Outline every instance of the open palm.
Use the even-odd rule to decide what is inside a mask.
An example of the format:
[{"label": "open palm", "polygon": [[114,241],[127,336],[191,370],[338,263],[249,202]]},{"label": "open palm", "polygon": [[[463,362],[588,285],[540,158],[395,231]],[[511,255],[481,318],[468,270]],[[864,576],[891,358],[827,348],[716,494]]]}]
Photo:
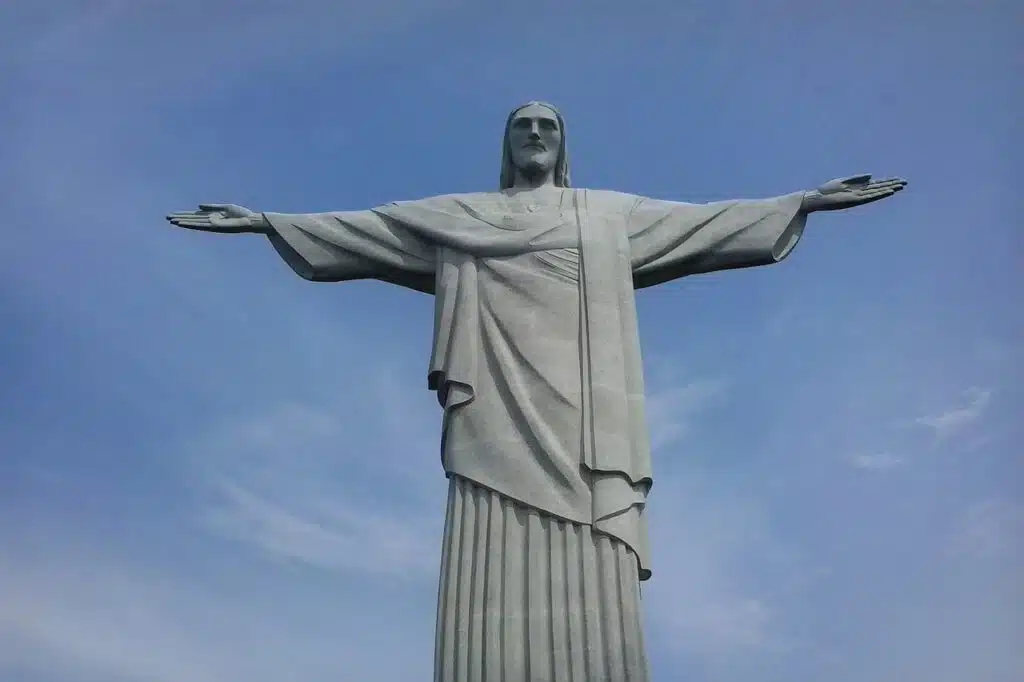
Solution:
[{"label": "open palm", "polygon": [[172,213],[167,216],[167,220],[176,226],[201,231],[232,234],[258,231],[261,223],[260,214],[243,207],[231,204],[200,204],[198,211]]},{"label": "open palm", "polygon": [[874,181],[869,173],[845,178],[835,179],[824,184],[814,191],[809,193],[806,199],[806,208],[811,211],[819,211],[840,210],[870,203],[889,197],[902,190],[907,184],[906,180],[899,178],[892,178]]}]

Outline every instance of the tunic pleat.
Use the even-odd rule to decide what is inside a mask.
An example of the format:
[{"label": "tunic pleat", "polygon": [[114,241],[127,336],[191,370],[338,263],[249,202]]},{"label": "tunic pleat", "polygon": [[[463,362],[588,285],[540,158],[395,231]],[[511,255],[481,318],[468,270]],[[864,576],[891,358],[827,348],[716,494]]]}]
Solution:
[{"label": "tunic pleat", "polygon": [[559,519],[530,508],[461,477],[450,477],[439,590],[434,682],[648,682],[641,627],[639,578],[636,558],[624,543],[583,525]]}]

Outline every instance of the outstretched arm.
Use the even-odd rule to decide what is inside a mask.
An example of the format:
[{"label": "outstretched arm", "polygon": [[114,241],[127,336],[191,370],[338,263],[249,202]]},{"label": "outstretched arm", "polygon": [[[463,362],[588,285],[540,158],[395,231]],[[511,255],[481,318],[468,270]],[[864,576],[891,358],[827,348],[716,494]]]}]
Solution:
[{"label": "outstretched arm", "polygon": [[433,293],[436,257],[434,245],[416,233],[413,227],[376,210],[305,214],[260,213],[238,206],[227,204],[202,204],[199,211],[175,213],[167,217],[171,223],[184,228],[217,233],[248,233],[265,234],[286,263],[298,274],[307,280],[333,282],[373,278],[427,293]]},{"label": "outstretched arm", "polygon": [[789,254],[802,236],[807,217],[812,212],[848,208],[880,200],[900,191],[906,184],[904,180],[895,179],[872,182],[867,174],[828,182],[815,190],[762,200],[742,200],[700,204],[693,204],[638,198],[629,215],[629,232],[634,284],[636,288],[647,287],[689,275],[730,269],[751,267],[779,262]]}]

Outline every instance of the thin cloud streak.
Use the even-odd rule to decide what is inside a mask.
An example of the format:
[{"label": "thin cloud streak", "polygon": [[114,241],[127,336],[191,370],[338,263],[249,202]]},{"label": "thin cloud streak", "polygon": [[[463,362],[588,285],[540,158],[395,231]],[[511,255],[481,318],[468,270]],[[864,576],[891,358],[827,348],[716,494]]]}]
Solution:
[{"label": "thin cloud streak", "polygon": [[652,449],[656,451],[671,445],[687,435],[691,429],[693,420],[699,418],[703,412],[722,402],[726,395],[729,383],[721,379],[698,379],[676,386],[662,387],[648,393],[646,400],[646,415]]},{"label": "thin cloud streak", "polygon": [[[347,611],[358,604],[356,597],[337,609],[312,608],[310,598],[279,574],[262,590],[238,589],[229,576],[185,583],[173,566],[148,566],[110,553],[107,548],[88,548],[63,536],[44,548],[11,547],[0,560],[0,668],[6,665],[40,674],[42,678],[80,682],[217,682],[240,679],[265,682],[296,678],[327,681],[341,669],[365,679],[405,682],[427,661],[429,647],[418,647],[420,655],[403,660],[381,659],[392,644],[405,647],[421,638],[407,628],[396,628],[382,647],[380,634],[354,628]],[[371,627],[383,627],[371,611],[362,616]],[[382,618],[399,617],[387,604],[381,611]]]},{"label": "thin cloud streak", "polygon": [[906,464],[906,460],[902,457],[898,457],[889,453],[881,452],[883,453],[861,454],[854,455],[849,458],[850,463],[857,468],[874,471],[885,471],[900,467]]},{"label": "thin cloud streak", "polygon": [[981,419],[989,405],[992,394],[990,390],[973,387],[964,392],[964,396],[970,401],[966,406],[949,410],[936,415],[926,415],[916,418],[914,422],[932,430],[937,441],[944,441],[966,430]]},{"label": "thin cloud streak", "polygon": [[324,500],[307,501],[306,506],[314,509],[295,510],[283,507],[234,484],[226,482],[217,487],[221,502],[203,512],[203,520],[208,527],[226,537],[250,544],[264,551],[271,559],[279,561],[298,561],[314,567],[330,570],[340,569],[349,574],[367,574],[389,578],[432,578],[439,564],[439,550],[431,541],[435,524],[422,522],[423,515],[397,516],[377,513],[373,507],[348,504],[331,504]]},{"label": "thin cloud streak", "polygon": [[[651,505],[652,542],[658,566],[664,566],[663,574],[646,587],[644,594],[652,629],[649,635],[678,655],[693,657],[715,667],[727,669],[731,659],[783,654],[798,646],[797,637],[788,630],[786,611],[779,609],[779,598],[791,599],[807,585],[805,579],[814,572],[788,541],[763,520],[763,511],[755,501],[738,499],[723,488],[719,474],[692,468],[670,475],[662,475],[658,485],[657,502]],[[786,585],[785,594],[777,593],[779,585]]]},{"label": "thin cloud streak", "polygon": [[1024,514],[1019,504],[1003,499],[993,498],[974,503],[968,506],[957,521],[951,534],[949,549],[956,556],[978,559],[1002,559],[1019,555],[1022,546],[1021,539],[1024,535]]},{"label": "thin cloud streak", "polygon": [[[5,605],[0,616],[0,649],[10,658],[43,673],[64,673],[71,679],[145,680],[149,682],[216,682],[243,671],[236,665],[246,659],[236,642],[224,641],[223,635],[231,633],[235,639],[246,630],[243,604],[225,602],[216,595],[195,586],[183,587],[158,576],[143,577],[130,569],[77,553],[66,545],[58,556],[48,559],[35,556],[9,555],[0,564],[0,601]],[[217,623],[227,628],[219,633]]]},{"label": "thin cloud streak", "polygon": [[410,439],[399,431],[374,443],[367,430],[366,417],[380,427],[404,396],[396,395],[393,400],[372,401],[370,413],[345,419],[346,405],[340,404],[318,408],[287,405],[252,419],[228,423],[194,447],[190,459],[196,466],[197,499],[201,500],[198,518],[207,529],[229,539],[246,543],[276,561],[296,561],[327,570],[342,570],[351,574],[422,580],[435,577],[440,558],[439,536],[444,506],[427,504],[444,486],[438,463],[432,480],[399,472],[399,463],[410,469],[409,452],[392,444]]}]

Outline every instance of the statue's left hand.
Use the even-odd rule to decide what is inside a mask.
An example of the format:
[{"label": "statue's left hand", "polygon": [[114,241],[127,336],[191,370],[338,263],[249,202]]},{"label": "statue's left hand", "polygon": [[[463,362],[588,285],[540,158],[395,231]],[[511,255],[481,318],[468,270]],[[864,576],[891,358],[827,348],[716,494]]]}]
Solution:
[{"label": "statue's left hand", "polygon": [[907,180],[896,178],[873,181],[870,173],[829,181],[817,189],[806,193],[803,201],[802,210],[806,212],[841,210],[877,201],[889,197],[902,190],[907,184]]}]

